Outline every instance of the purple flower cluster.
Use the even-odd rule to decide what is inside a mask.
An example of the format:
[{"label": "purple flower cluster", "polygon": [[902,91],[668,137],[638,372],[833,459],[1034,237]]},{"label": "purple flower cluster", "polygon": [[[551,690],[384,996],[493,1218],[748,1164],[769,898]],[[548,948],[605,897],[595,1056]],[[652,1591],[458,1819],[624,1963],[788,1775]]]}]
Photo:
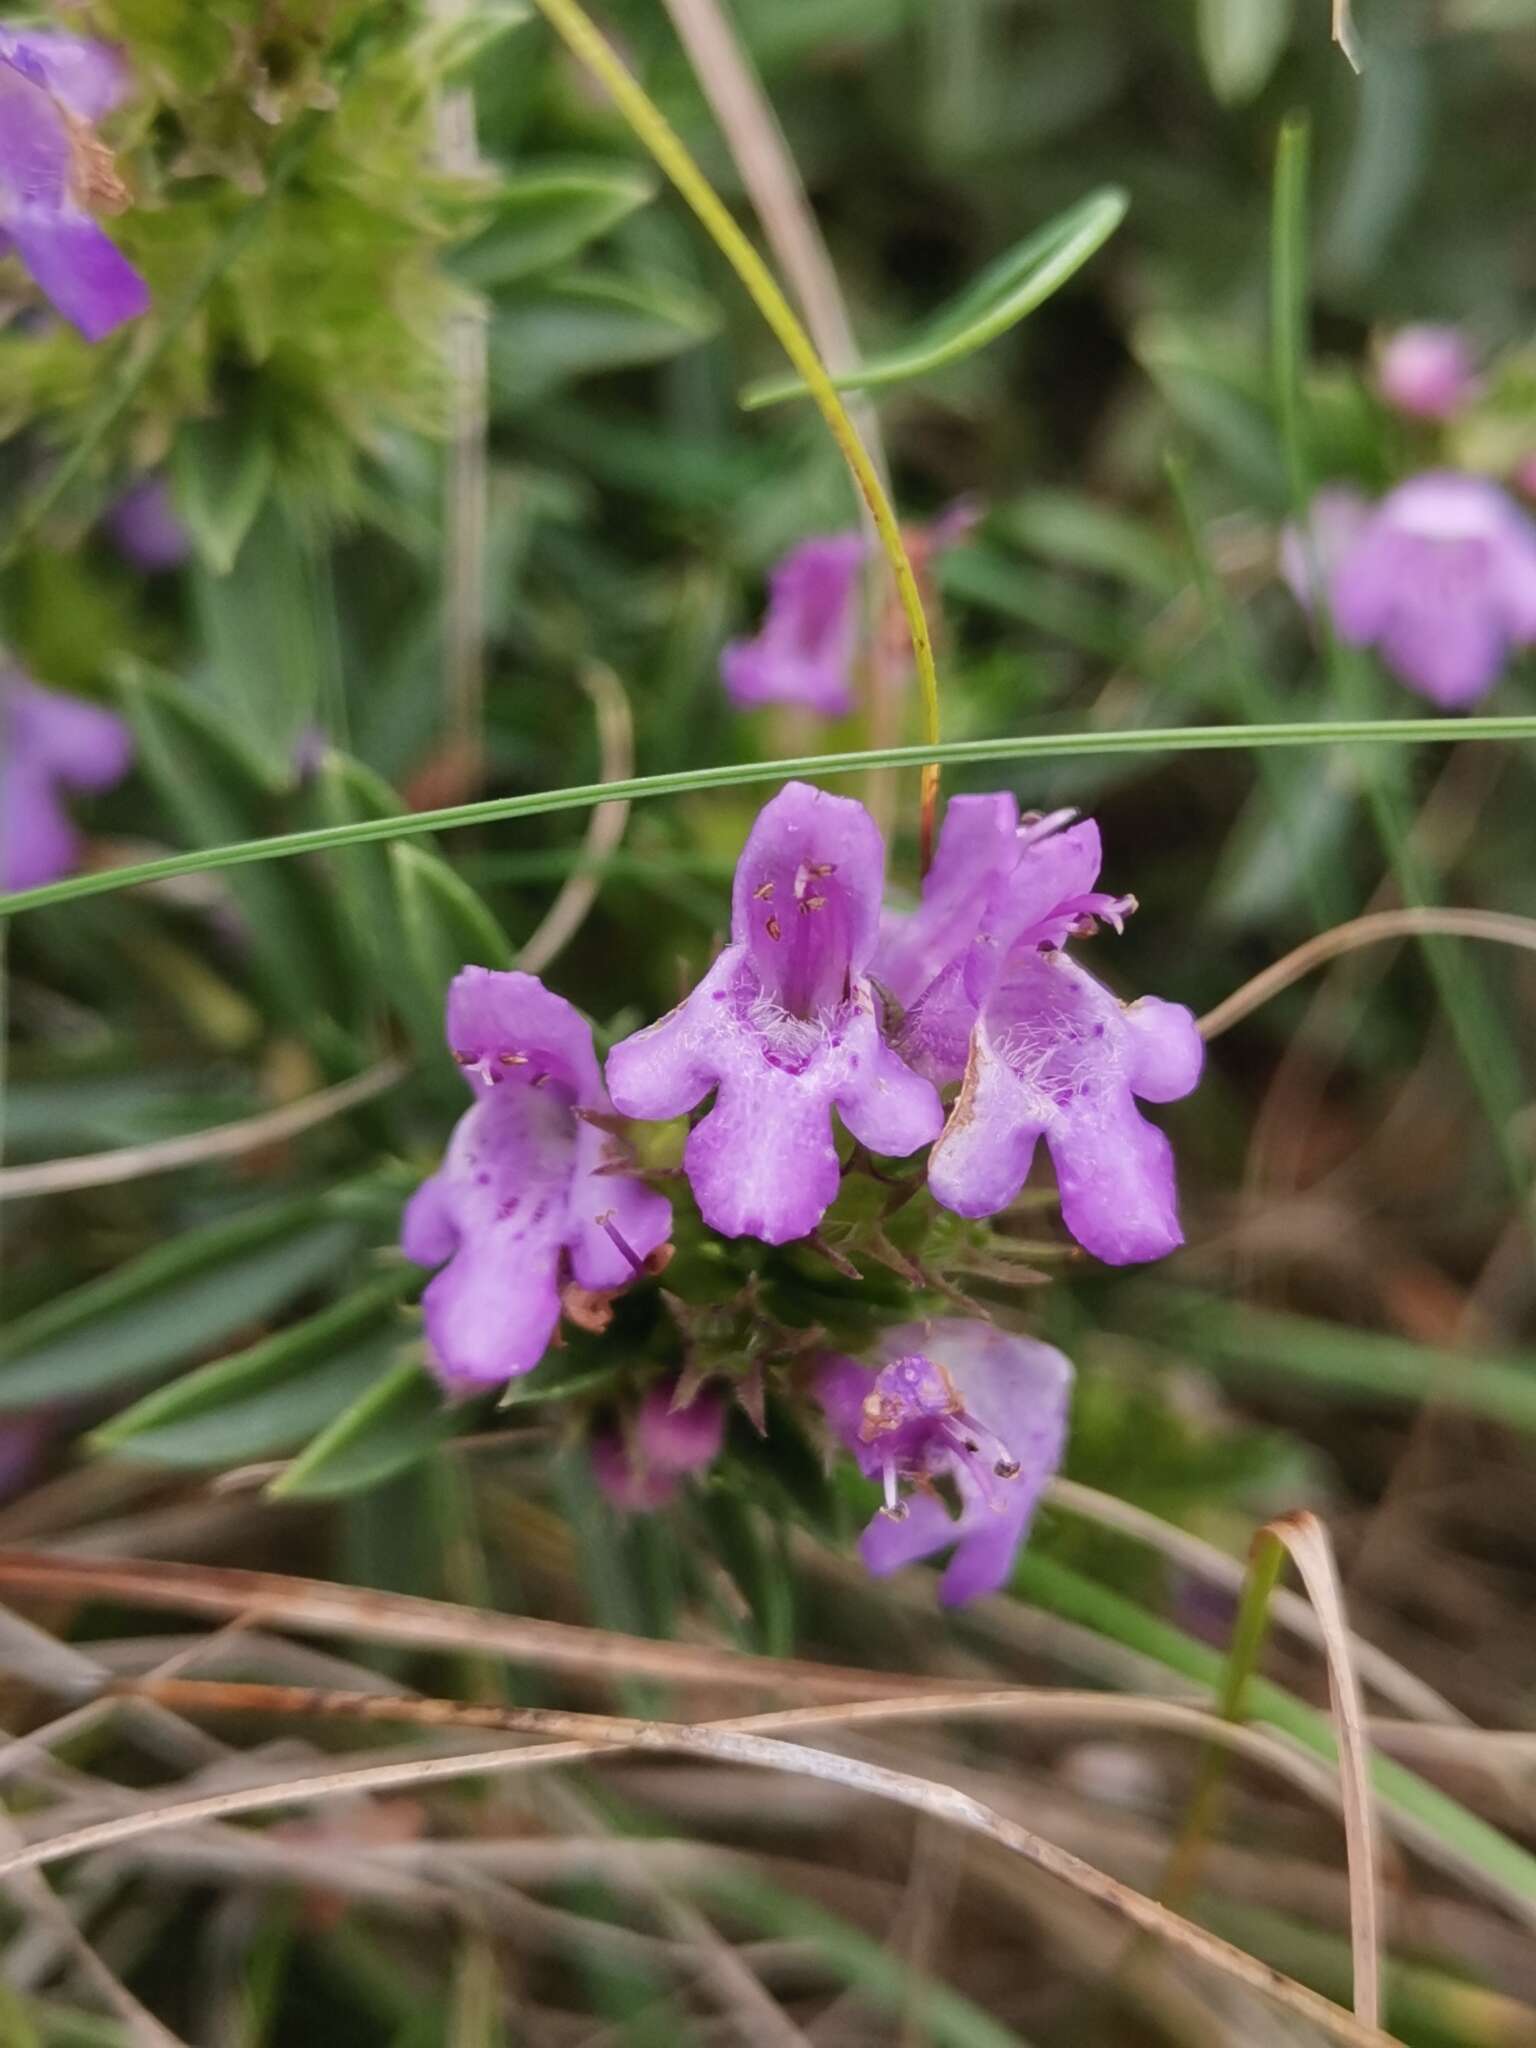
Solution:
[{"label": "purple flower cluster", "polygon": [[[475,1095],[439,1171],[416,1194],[405,1216],[404,1249],[418,1263],[444,1266],[425,1294],[427,1332],[439,1375],[456,1390],[491,1385],[536,1366],[555,1331],[566,1276],[587,1291],[621,1288],[668,1236],[669,1205],[626,1168],[612,1119],[671,1120],[714,1100],[689,1133],[682,1160],[704,1222],[720,1234],[781,1244],[815,1232],[841,1185],[833,1112],[875,1154],[904,1157],[931,1143],[928,1183],[938,1202],[971,1219],[993,1215],[1014,1200],[1042,1137],[1055,1167],[1066,1225],[1086,1248],[1112,1264],[1158,1258],[1181,1242],[1171,1146],[1137,1106],[1187,1095],[1200,1075],[1203,1045],[1189,1010],[1151,997],[1124,1005],[1067,953],[1068,940],[1123,921],[1134,902],[1098,892],[1098,829],[1065,813],[1021,820],[1011,795],[959,798],[952,803],[919,909],[881,920],[885,852],[875,823],[859,803],[792,782],[763,808],[744,846],[734,885],[731,942],[678,1009],[614,1047],[600,1079],[588,1026],[532,976],[466,968],[449,991],[447,1040]],[[940,1090],[959,1087],[947,1112]]]},{"label": "purple flower cluster", "polygon": [[1536,526],[1505,491],[1486,478],[1447,470],[1426,472],[1403,483],[1373,507],[1346,487],[1332,486],[1318,493],[1311,512],[1310,551],[1293,532],[1282,543],[1282,567],[1302,603],[1312,609],[1313,563],[1324,584],[1334,625],[1342,640],[1375,648],[1406,685],[1445,710],[1464,709],[1480,700],[1496,685],[1512,653],[1536,643]]},{"label": "purple flower cluster", "polygon": [[63,802],[64,791],[87,792],[109,788],[127,774],[133,751],[131,734],[122,720],[104,709],[63,693],[43,689],[14,668],[0,668],[0,887],[8,891],[40,886],[71,872],[78,863],[79,838]]},{"label": "purple flower cluster", "polygon": [[150,300],[144,280],[99,227],[90,209],[117,210],[127,201],[108,152],[96,139],[90,126],[122,101],[128,85],[120,55],[108,45],[58,32],[0,30],[0,250],[14,251],[57,311],[89,341],[98,341],[146,310]]},{"label": "purple flower cluster", "polygon": [[[938,1593],[944,1604],[959,1604],[1004,1586],[1041,1493],[1062,1460],[1073,1371],[1068,1359],[1051,1347],[978,1321],[938,1319],[886,1331],[873,1357],[874,1371],[842,1355],[824,1359],[817,1375],[816,1392],[833,1431],[866,1474],[884,1487],[884,1504],[861,1537],[860,1553],[869,1571],[881,1577],[953,1545]],[[953,1519],[937,1487],[940,1480],[952,1484],[960,1512]]]}]

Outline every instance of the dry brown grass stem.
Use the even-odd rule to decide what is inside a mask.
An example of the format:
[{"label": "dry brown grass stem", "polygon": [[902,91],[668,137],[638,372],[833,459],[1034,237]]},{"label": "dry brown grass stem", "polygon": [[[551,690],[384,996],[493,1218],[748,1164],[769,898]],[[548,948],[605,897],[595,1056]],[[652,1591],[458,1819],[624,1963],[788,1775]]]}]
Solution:
[{"label": "dry brown grass stem", "polygon": [[99,1153],[0,1169],[0,1201],[109,1185],[238,1156],[287,1141],[389,1091],[402,1079],[407,1069],[399,1060],[388,1058],[360,1075],[281,1107],[200,1132]]},{"label": "dry brown grass stem", "polygon": [[1282,1544],[1292,1559],[1316,1611],[1326,1653],[1333,1718],[1336,1731],[1349,1877],[1351,1946],[1355,2013],[1363,2025],[1378,2026],[1381,2006],[1380,1857],[1375,1798],[1371,1787],[1369,1746],[1358,1679],[1332,1545],[1325,1528],[1315,1515],[1305,1511],[1273,1519],[1264,1532]]},{"label": "dry brown grass stem", "polygon": [[[522,971],[542,973],[577,933],[593,905],[601,884],[600,864],[615,853],[623,837],[631,806],[626,800],[596,805],[589,815],[580,865],[567,877],[550,908],[518,953],[516,964]],[[633,725],[627,696],[614,670],[594,660],[577,669],[577,680],[592,702],[596,716],[599,753],[599,780],[610,783],[630,777],[634,764]]]},{"label": "dry brown grass stem", "polygon": [[1200,1019],[1200,1031],[1209,1040],[1221,1035],[1321,965],[1366,946],[1394,939],[1419,936],[1468,937],[1536,952],[1536,920],[1509,913],[1471,909],[1406,907],[1370,913],[1313,936],[1251,979]]},{"label": "dry brown grass stem", "polygon": [[[1135,1505],[1070,1480],[1052,1480],[1045,1496],[1052,1506],[1140,1540],[1175,1562],[1237,1595],[1246,1577],[1243,1563],[1205,1540]],[[1350,1636],[1355,1668],[1360,1677],[1415,1721],[1470,1728],[1467,1718],[1431,1687],[1387,1653],[1355,1635]],[[1270,1598],[1271,1617],[1314,1647],[1327,1647],[1320,1620],[1308,1600],[1284,1587],[1277,1587]]]},{"label": "dry brown grass stem", "polygon": [[[1260,1993],[1350,2048],[1387,2048],[1388,2037],[1311,1990],[957,1789],[856,1758],[770,1738],[739,1723],[700,1726],[544,1711],[464,1708],[455,1702],[393,1702],[415,1717],[436,1708],[442,1725],[474,1725],[467,1717],[497,1715],[497,1726],[570,1731],[574,1739],[411,1762],[407,1767],[385,1764],[256,1789],[247,1787],[161,1803],[134,1816],[110,1819],[57,1836],[0,1859],[0,1877],[163,1830],[288,1803],[567,1762],[592,1755],[593,1750],[669,1754],[794,1773],[888,1801],[988,1840],[1091,1899],[1126,1924]],[[306,1689],[233,1685],[204,1686],[182,1679],[144,1687],[141,1694],[185,1709],[199,1693],[227,1709],[251,1711],[340,1712],[377,1720],[386,1705],[372,1694],[317,1694]],[[790,1715],[753,1716],[752,1728],[785,1724]],[[847,1719],[848,1708],[823,1711]]]}]

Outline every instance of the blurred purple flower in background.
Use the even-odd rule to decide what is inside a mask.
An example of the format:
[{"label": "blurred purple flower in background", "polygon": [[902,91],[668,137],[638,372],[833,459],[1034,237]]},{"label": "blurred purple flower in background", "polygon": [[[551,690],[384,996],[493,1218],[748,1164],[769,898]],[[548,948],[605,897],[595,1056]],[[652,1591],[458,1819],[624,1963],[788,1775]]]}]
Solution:
[{"label": "blurred purple flower in background", "polygon": [[134,753],[131,731],[116,714],[72,696],[40,687],[15,668],[0,668],[0,886],[12,891],[38,886],[71,873],[78,863],[80,838],[63,804],[63,791],[89,792],[109,788],[126,776]]},{"label": "blurred purple flower in background", "polygon": [[614,1048],[607,1062],[607,1084],[620,1111],[635,1118],[662,1119],[684,1115],[715,1089],[715,1105],[689,1135],[683,1161],[705,1222],[726,1237],[752,1235],[777,1245],[813,1231],[838,1192],[841,1171],[831,1123],[834,1106],[853,1135],[877,1154],[906,1155],[935,1137],[943,1120],[938,1094],[886,1045],[867,969],[876,944],[885,853],[878,829],[861,804],[796,782],[788,784],[759,814],[738,862],[733,890],[732,941],[680,1007]]},{"label": "blurred purple flower in background", "polygon": [[1407,416],[1434,421],[1448,420],[1476,395],[1479,387],[1468,345],[1459,330],[1451,325],[1417,324],[1402,328],[1389,337],[1381,347],[1377,367],[1377,387],[1387,403]]},{"label": "blurred purple flower in background", "polygon": [[176,513],[167,482],[159,475],[145,475],[128,487],[108,510],[105,523],[109,535],[123,556],[134,566],[147,574],[175,569],[186,560],[190,547],[189,534]]},{"label": "blurred purple flower in background", "polygon": [[0,32],[0,250],[13,249],[56,310],[90,341],[98,341],[148,308],[149,294],[143,279],[91,217],[90,205],[111,212],[127,201],[108,152],[92,135],[89,124],[118,104],[128,83],[120,56],[111,46],[57,32]]},{"label": "blurred purple flower in background", "polygon": [[1464,708],[1486,695],[1498,681],[1511,651],[1536,642],[1536,526],[1505,492],[1483,477],[1440,470],[1423,474],[1400,486],[1380,502],[1336,564],[1329,587],[1334,621],[1341,638],[1355,645],[1376,645],[1382,658],[1407,685],[1445,709]]},{"label": "blurred purple flower in background", "polygon": [[1280,533],[1279,564],[1283,576],[1300,606],[1310,615],[1315,608],[1314,571],[1322,578],[1325,590],[1330,586],[1334,571],[1369,519],[1372,505],[1364,493],[1348,484],[1325,484],[1311,498],[1307,522],[1309,530],[1306,539],[1296,525],[1287,523]]},{"label": "blurred purple flower in background", "polygon": [[859,577],[867,552],[862,535],[853,533],[809,539],[788,553],[770,575],[769,603],[757,637],[728,643],[721,656],[721,674],[728,696],[742,709],[775,702],[798,704],[829,718],[845,715],[853,706],[851,671],[859,636]]},{"label": "blurred purple flower in background", "polygon": [[1063,950],[1070,937],[1091,935],[1101,920],[1118,928],[1136,904],[1095,890],[1102,856],[1097,825],[1068,823],[1071,812],[1020,821],[1014,797],[1003,793],[953,800],[918,912],[887,924],[874,972],[907,1007],[895,1048],[911,1065],[940,1083],[964,1082],[929,1160],[929,1187],[938,1201],[962,1215],[979,1219],[1004,1209],[1020,1191],[1042,1135],[1055,1166],[1065,1225],[1085,1248],[1110,1264],[1161,1257],[1181,1244],[1172,1149],[1164,1135],[1141,1116],[1136,1100],[1171,1102],[1194,1090],[1203,1064],[1203,1042],[1189,1010],[1150,996],[1126,1006]]},{"label": "blurred purple flower in background", "polygon": [[681,1478],[710,1465],[720,1453],[725,1433],[725,1401],[711,1390],[698,1391],[686,1405],[675,1407],[676,1382],[649,1387],[628,1423],[595,1432],[588,1446],[596,1483],[615,1506],[627,1512],[648,1512],[664,1506],[676,1495]]},{"label": "blurred purple flower in background", "polygon": [[402,1219],[402,1249],[417,1264],[443,1267],[426,1289],[423,1305],[432,1366],[449,1391],[468,1392],[502,1383],[537,1366],[557,1328],[565,1266],[581,1288],[601,1293],[624,1287],[668,1236],[670,1204],[638,1178],[610,1169],[625,1162],[620,1144],[580,1112],[609,1112],[588,1024],[573,1007],[531,975],[471,967],[455,976],[447,1000],[447,1041],[477,1100],[455,1128],[441,1168],[415,1192]]},{"label": "blurred purple flower in background", "polygon": [[[875,1373],[848,1357],[828,1357],[818,1371],[817,1395],[833,1429],[867,1475],[883,1484],[885,1504],[861,1537],[860,1553],[871,1572],[882,1577],[953,1544],[953,1556],[939,1584],[939,1599],[951,1606],[1004,1587],[1044,1486],[1059,1466],[1065,1443],[1073,1366],[1057,1349],[975,1320],[937,1319],[887,1330],[872,1357]],[[954,1519],[934,1486],[939,1479],[952,1482],[961,1511]]]},{"label": "blurred purple flower in background", "polygon": [[[853,668],[860,641],[860,575],[869,557],[869,544],[861,533],[853,532],[807,539],[784,556],[769,576],[769,602],[757,636],[728,643],[721,655],[721,679],[731,700],[742,710],[770,703],[796,704],[827,718],[844,716],[854,708]],[[930,523],[907,529],[905,537],[912,563],[920,579],[936,556],[961,541],[982,515],[978,501],[962,497]],[[891,658],[899,663],[909,658],[905,623],[898,610],[893,621]]]}]

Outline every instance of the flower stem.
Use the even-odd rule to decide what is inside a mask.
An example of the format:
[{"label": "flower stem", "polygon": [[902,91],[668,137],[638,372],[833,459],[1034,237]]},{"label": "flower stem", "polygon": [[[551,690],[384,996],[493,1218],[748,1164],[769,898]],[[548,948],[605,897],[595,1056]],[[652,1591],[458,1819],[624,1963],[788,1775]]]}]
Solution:
[{"label": "flower stem", "polygon": [[[925,740],[936,746],[940,737],[938,686],[931,638],[915,573],[884,485],[809,337],[771,273],[666,118],[576,0],[534,0],[540,12],[575,55],[605,86],[626,122],[693,211],[737,275],[808,388],[844,458],[865,501],[895,580],[911,639],[922,700]],[[939,767],[930,761],[922,769],[922,860],[928,866],[937,811]]]}]

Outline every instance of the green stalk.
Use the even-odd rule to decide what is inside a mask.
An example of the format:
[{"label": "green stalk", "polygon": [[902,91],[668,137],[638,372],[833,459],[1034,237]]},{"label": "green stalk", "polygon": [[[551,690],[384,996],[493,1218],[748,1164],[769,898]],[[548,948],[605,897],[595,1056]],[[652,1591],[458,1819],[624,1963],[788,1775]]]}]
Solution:
[{"label": "green stalk", "polygon": [[[773,276],[673,128],[576,0],[534,0],[535,5],[573,53],[604,85],[639,140],[680,193],[735,272],[809,390],[863,496],[893,574],[908,627],[920,689],[926,738],[936,747],[940,738],[940,708],[932,643],[918,583],[892,506],[879,476],[811,340]],[[922,843],[924,869],[928,865],[937,810],[939,766],[931,756],[923,758]]]},{"label": "green stalk", "polygon": [[[1270,1629],[1270,1601],[1283,1569],[1287,1552],[1270,1530],[1262,1528],[1255,1539],[1217,1701],[1217,1712],[1224,1720],[1238,1725],[1245,1720],[1248,1688]],[[1160,1893],[1163,1903],[1183,1913],[1197,1883],[1203,1847],[1212,1829],[1230,1751],[1223,1745],[1210,1742],[1204,1749],[1193,1794]]]},{"label": "green stalk", "polygon": [[[1268,725],[1148,728],[999,737],[727,764],[525,794],[412,813],[376,817],[218,846],[71,877],[0,897],[0,916],[195,873],[462,827],[577,810],[612,801],[631,801],[808,776],[827,779],[877,768],[1164,752],[1228,751],[1313,745],[1441,743],[1448,737],[1441,718],[1295,721]],[[1459,720],[1455,735],[1459,741],[1536,740],[1536,716],[1492,714]]]}]

